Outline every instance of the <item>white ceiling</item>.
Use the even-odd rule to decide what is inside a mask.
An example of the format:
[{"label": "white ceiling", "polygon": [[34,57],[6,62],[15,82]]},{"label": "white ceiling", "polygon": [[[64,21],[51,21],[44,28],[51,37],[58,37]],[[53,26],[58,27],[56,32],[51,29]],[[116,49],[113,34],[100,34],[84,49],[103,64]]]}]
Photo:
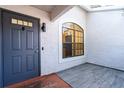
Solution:
[{"label": "white ceiling", "polygon": [[39,9],[47,12],[51,12],[52,10],[56,5],[31,5],[31,6]]},{"label": "white ceiling", "polygon": [[102,11],[111,10],[124,9],[124,5],[122,6],[123,5],[118,6],[120,5],[80,5],[80,7],[81,7],[87,11],[91,12],[94,11]]}]

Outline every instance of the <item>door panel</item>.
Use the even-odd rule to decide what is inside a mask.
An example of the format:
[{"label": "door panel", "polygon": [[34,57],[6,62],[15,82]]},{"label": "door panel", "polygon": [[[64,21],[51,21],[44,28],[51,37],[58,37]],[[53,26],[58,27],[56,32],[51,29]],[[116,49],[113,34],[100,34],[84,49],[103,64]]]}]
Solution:
[{"label": "door panel", "polygon": [[11,34],[10,32],[11,37],[11,41],[12,47],[13,50],[17,50],[21,49],[21,44],[22,46],[21,39],[22,41],[21,34],[21,30],[19,29],[11,29]]},{"label": "door panel", "polygon": [[12,73],[14,74],[21,73],[22,67],[21,63],[22,65],[22,57],[20,56],[13,56],[12,59]]},{"label": "door panel", "polygon": [[35,67],[34,64],[34,55],[27,55],[26,57],[27,67],[27,71],[33,71],[34,67]]},{"label": "door panel", "polygon": [[9,12],[5,12],[4,10],[3,15],[3,43],[4,65],[4,86],[5,86],[18,82],[34,77],[38,76],[39,74],[39,63],[38,52],[35,52],[37,48],[38,49],[39,49],[38,44],[38,20],[34,18],[29,17],[18,14],[13,14]]},{"label": "door panel", "polygon": [[33,38],[34,34],[33,31],[29,31],[29,29],[26,33],[26,47],[28,50],[32,50],[33,48]]}]

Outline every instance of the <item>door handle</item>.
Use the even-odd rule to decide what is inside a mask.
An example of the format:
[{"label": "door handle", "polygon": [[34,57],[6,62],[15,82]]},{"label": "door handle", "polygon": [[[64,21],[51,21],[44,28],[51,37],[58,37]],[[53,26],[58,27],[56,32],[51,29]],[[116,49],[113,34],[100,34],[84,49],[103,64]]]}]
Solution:
[{"label": "door handle", "polygon": [[38,47],[37,50],[36,48],[34,52],[36,53],[40,52],[39,51]]}]

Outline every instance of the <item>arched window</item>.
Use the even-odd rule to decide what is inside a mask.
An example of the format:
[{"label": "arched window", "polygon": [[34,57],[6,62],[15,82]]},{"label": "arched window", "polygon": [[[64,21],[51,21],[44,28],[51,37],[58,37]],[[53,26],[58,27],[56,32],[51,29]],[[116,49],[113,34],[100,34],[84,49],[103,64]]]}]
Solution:
[{"label": "arched window", "polygon": [[71,57],[84,55],[84,31],[80,26],[75,23],[69,22],[65,22],[67,23],[62,24],[62,33],[63,47],[63,58]]}]

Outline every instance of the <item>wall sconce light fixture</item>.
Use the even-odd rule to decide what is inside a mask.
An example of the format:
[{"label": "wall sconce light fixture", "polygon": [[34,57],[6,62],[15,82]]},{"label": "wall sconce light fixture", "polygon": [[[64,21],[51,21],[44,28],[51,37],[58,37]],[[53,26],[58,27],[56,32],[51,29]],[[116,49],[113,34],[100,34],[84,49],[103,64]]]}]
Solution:
[{"label": "wall sconce light fixture", "polygon": [[42,23],[42,24],[41,28],[43,32],[46,32],[46,23]]}]

